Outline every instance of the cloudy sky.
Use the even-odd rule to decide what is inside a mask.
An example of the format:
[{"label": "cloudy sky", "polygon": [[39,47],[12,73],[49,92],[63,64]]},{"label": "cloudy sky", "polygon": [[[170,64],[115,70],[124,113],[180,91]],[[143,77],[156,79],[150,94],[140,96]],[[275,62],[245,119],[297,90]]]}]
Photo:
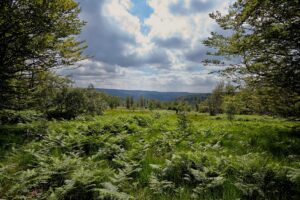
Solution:
[{"label": "cloudy sky", "polygon": [[86,41],[88,46],[85,53],[93,57],[80,63],[81,67],[72,70],[68,69],[63,69],[58,72],[64,75],[71,75],[77,86],[85,87],[92,83],[95,87],[103,88],[162,91],[208,92],[215,86],[219,79],[216,75],[208,74],[217,67],[209,66],[203,66],[201,62],[206,56],[207,49],[203,46],[201,41],[205,39],[209,36],[211,31],[218,31],[219,28],[215,22],[209,18],[208,14],[217,10],[225,13],[230,3],[230,0],[77,0],[80,4],[82,10],[80,18],[87,22],[79,38]]}]

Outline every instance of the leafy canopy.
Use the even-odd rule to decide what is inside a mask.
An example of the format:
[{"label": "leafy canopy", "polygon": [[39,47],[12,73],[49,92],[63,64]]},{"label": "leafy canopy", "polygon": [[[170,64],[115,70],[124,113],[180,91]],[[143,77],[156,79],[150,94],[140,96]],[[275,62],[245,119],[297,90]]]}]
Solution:
[{"label": "leafy canopy", "polygon": [[82,52],[85,47],[83,42],[77,41],[76,37],[80,32],[84,22],[79,19],[78,15],[80,11],[78,3],[72,0],[1,0],[0,5],[0,98],[0,107],[9,107],[9,101],[14,98],[24,98],[37,83],[36,74],[42,71],[46,71],[52,68],[65,65],[71,65],[80,60],[84,59]]},{"label": "leafy canopy", "polygon": [[[219,11],[210,15],[223,29],[232,33],[229,37],[218,33],[212,33],[211,37],[204,41],[204,44],[217,50],[213,55],[218,56],[223,56],[231,58],[237,56],[241,59],[242,63],[236,62],[232,62],[229,68],[222,72],[227,75],[232,75],[234,74],[252,84],[257,84],[268,87],[277,87],[293,93],[299,94],[300,90],[300,74],[299,70],[300,54],[299,44],[300,34],[299,28],[300,20],[300,4],[298,0],[279,0],[275,1],[269,0],[237,0],[230,8],[228,14],[222,16]],[[209,60],[215,64],[220,62]]]},{"label": "leafy canopy", "polygon": [[[300,39],[300,4],[299,0],[278,0],[274,1],[270,0],[237,0],[230,8],[228,14],[223,15],[219,12],[213,13],[209,16],[215,20],[223,30],[230,32],[229,36],[214,32],[204,43],[207,47],[216,48],[215,52],[209,53],[218,59],[205,60],[207,63],[227,65],[228,67],[221,71],[222,74],[233,79],[246,87],[250,87],[253,93],[261,93],[262,98],[268,97],[274,106],[274,113],[286,116],[295,115],[299,115],[300,89],[300,72],[299,68],[300,58],[300,47],[299,43]],[[224,57],[229,59],[223,63]]]}]

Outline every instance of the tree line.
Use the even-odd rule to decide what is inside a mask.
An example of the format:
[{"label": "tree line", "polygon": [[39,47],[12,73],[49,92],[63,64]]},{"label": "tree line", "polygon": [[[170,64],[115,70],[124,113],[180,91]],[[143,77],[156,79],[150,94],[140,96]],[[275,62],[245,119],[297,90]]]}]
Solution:
[{"label": "tree line", "polygon": [[219,12],[211,13],[210,17],[216,21],[226,34],[213,32],[209,38],[202,43],[213,50],[207,54],[212,56],[202,62],[207,65],[222,65],[224,70],[217,71],[230,81],[233,85],[218,84],[206,100],[202,99],[193,103],[188,102],[183,99],[170,102],[162,102],[141,97],[138,101],[130,97],[123,100],[100,93],[91,87],[83,89],[74,87],[68,78],[58,76],[54,72],[56,68],[75,65],[77,62],[89,58],[82,53],[86,47],[85,41],[79,41],[77,36],[86,22],[79,19],[80,8],[78,3],[73,0],[1,0],[0,5],[0,110],[36,110],[43,113],[50,118],[55,117],[72,118],[82,113],[101,114],[105,108],[123,106],[129,109],[138,108],[175,110],[177,113],[181,110],[195,110],[201,112],[208,112],[213,115],[225,112],[248,114],[266,114],[278,116],[298,118],[300,114],[300,72],[299,68],[300,58],[300,49],[298,44],[300,40],[300,31],[299,1],[292,1],[280,0],[276,1],[266,0],[261,1],[253,0],[238,0],[229,8],[229,12],[223,15]]}]

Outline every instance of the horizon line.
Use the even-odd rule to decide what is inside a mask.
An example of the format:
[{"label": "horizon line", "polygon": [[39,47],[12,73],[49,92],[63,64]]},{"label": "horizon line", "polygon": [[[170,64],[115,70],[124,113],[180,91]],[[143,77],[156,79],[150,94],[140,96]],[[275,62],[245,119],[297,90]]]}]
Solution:
[{"label": "horizon line", "polygon": [[95,89],[113,90],[117,90],[132,91],[150,92],[165,93],[181,93],[196,94],[208,94],[211,92],[194,92],[178,91],[160,91],[150,90],[134,89],[123,89],[113,88],[109,88],[95,87]]}]

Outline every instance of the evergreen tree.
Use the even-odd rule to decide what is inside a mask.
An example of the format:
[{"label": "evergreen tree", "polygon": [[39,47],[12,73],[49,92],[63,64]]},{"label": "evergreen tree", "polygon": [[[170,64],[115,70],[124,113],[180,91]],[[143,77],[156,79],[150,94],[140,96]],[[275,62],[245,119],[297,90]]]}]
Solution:
[{"label": "evergreen tree", "polygon": [[77,17],[80,11],[79,4],[72,0],[1,0],[0,3],[0,108],[10,108],[15,106],[16,102],[28,101],[26,99],[31,97],[32,92],[39,83],[37,77],[39,72],[48,70],[54,67],[70,65],[85,58],[82,54],[84,47],[82,42],[77,41],[76,35],[80,33],[81,27],[85,24]]},{"label": "evergreen tree", "polygon": [[127,98],[126,96],[125,103],[127,109],[130,109],[131,105],[130,107],[130,97],[128,96]]}]

